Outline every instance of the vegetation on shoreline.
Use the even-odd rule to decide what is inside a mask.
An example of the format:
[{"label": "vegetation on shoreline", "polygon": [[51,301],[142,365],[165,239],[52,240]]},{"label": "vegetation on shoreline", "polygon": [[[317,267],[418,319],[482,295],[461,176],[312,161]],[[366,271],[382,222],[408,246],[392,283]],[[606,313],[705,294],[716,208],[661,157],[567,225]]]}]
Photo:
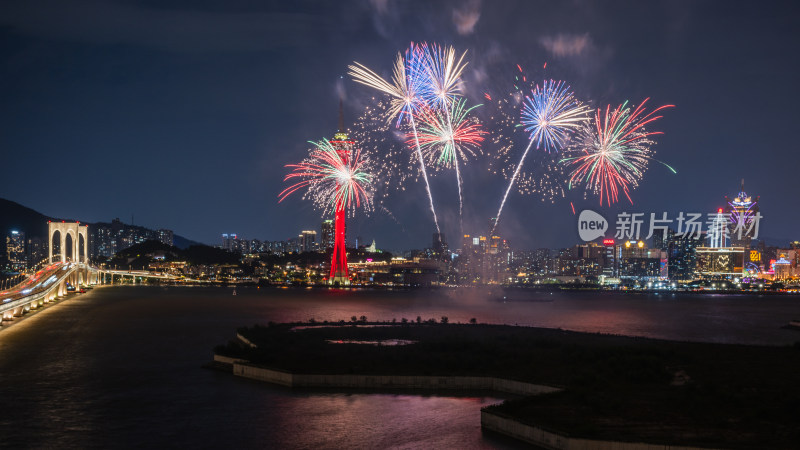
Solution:
[{"label": "vegetation on shoreline", "polygon": [[[792,347],[766,347],[676,342],[522,327],[448,323],[447,318],[398,320],[390,323],[368,322],[364,316],[336,323],[305,322],[241,328],[239,333],[257,346],[251,349],[237,340],[215,349],[218,354],[244,358],[258,365],[299,373],[492,376],[566,388],[563,393],[514,400],[489,408],[492,412],[571,435],[597,439],[736,448],[781,448],[793,446],[800,438],[795,418],[800,416],[800,387],[797,376],[800,371],[800,343]],[[384,341],[393,339],[415,341],[413,345],[390,346],[355,344],[333,344],[328,341]]]}]

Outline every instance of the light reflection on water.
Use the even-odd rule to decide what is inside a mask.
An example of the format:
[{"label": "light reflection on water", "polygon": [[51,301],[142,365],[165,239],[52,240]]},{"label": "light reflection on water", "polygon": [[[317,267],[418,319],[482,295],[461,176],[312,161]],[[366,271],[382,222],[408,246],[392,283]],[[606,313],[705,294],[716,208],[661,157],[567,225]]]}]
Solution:
[{"label": "light reflection on water", "polygon": [[239,288],[236,297],[223,288],[101,287],[48,309],[0,333],[0,434],[3,446],[19,447],[198,446],[222,445],[244,447],[321,448],[491,448],[515,446],[515,442],[480,432],[479,407],[501,400],[493,397],[293,391],[199,368],[211,358],[211,348],[232,338],[236,327],[271,321],[346,320],[364,315],[371,320],[450,318],[450,322],[467,322],[474,317],[481,323],[504,323],[685,340],[772,344],[789,344],[800,340],[800,332],[779,328],[794,318],[800,318],[800,299],[788,297],[657,295],[623,295],[608,293],[531,293],[503,303],[494,295],[481,290],[384,292],[372,291],[283,290]]}]

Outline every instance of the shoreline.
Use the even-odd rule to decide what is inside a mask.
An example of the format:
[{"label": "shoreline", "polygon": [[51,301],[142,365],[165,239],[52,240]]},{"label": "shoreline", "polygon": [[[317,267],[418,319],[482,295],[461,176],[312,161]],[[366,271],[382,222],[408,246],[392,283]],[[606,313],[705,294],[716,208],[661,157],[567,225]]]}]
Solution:
[{"label": "shoreline", "polygon": [[[700,343],[505,325],[437,323],[433,322],[394,324],[367,321],[343,323],[287,323],[239,328],[236,339],[215,348],[212,366],[237,376],[292,388],[354,389],[384,391],[415,389],[444,393],[460,390],[483,390],[520,396],[481,409],[481,427],[546,448],[658,449],[784,447],[797,432],[791,419],[800,391],[795,381],[800,362],[797,358],[800,343],[781,347],[737,344]],[[769,405],[769,413],[752,415]],[[403,341],[403,346],[380,343]]]},{"label": "shoreline", "polygon": [[[399,390],[412,392],[430,392],[443,395],[461,391],[473,392],[477,391],[503,395],[509,394],[527,397],[560,392],[561,388],[494,377],[445,376],[407,376],[350,374],[344,375],[326,375],[302,374],[256,366],[245,360],[215,354],[213,361],[204,367],[221,370],[239,377],[294,389],[355,390],[369,392],[395,392]],[[570,436],[567,432],[557,431],[540,426],[522,422],[510,416],[481,408],[480,428],[547,449],[591,448],[621,450],[705,450],[709,447],[687,446],[638,442],[597,440]],[[503,402],[494,406],[502,406]]]}]

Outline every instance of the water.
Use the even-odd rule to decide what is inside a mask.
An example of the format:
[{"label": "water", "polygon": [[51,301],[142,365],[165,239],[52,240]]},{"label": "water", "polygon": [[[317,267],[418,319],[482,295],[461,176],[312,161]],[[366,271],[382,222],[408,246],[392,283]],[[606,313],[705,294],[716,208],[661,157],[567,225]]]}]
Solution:
[{"label": "water", "polygon": [[0,446],[27,447],[207,447],[214,446],[300,448],[516,448],[517,442],[480,431],[479,408],[502,399],[472,394],[452,395],[385,394],[290,390],[199,368],[211,358],[211,348],[232,338],[236,327],[269,321],[306,320],[347,320],[364,315],[370,320],[448,318],[452,322],[466,322],[474,316],[479,322],[520,324],[671,339],[780,345],[800,340],[799,332],[780,328],[793,318],[800,318],[800,298],[771,296],[628,295],[597,293],[516,294],[514,302],[495,301],[496,296],[483,291],[345,291],[239,288],[236,297],[226,288],[105,287],[94,290],[47,309],[0,332]]}]

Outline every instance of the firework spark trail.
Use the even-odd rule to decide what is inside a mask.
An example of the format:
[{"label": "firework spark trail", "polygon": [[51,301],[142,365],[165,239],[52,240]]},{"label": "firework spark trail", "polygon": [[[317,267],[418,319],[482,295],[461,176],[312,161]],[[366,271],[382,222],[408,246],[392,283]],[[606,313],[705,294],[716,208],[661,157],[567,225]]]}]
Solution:
[{"label": "firework spark trail", "polygon": [[[505,96],[498,96],[497,100],[492,102],[494,109],[490,114],[488,120],[497,131],[491,134],[490,145],[497,146],[491,153],[492,158],[489,165],[488,170],[494,174],[501,173],[505,178],[507,183],[511,178],[520,159],[514,150],[520,146],[524,148],[525,144],[516,143],[517,139],[514,132],[523,126],[519,123],[521,109],[525,97],[518,89]],[[536,194],[543,201],[554,203],[556,198],[564,198],[567,187],[567,176],[564,170],[564,165],[561,161],[562,157],[558,152],[539,152],[529,153],[516,179],[513,187],[524,195]],[[531,90],[536,86],[532,83]]]},{"label": "firework spark trail", "polygon": [[522,156],[519,163],[516,168],[503,197],[491,231],[493,234],[501,215],[509,193],[512,188],[517,177],[523,165],[525,159],[534,141],[531,139]]},{"label": "firework spark trail", "polygon": [[675,105],[665,105],[645,114],[644,107],[649,98],[632,110],[625,102],[612,111],[608,104],[603,115],[601,109],[596,110],[593,123],[585,124],[581,130],[576,150],[580,155],[562,160],[574,168],[570,176],[570,185],[581,182],[585,183],[586,189],[599,194],[600,205],[605,200],[609,206],[617,201],[621,191],[631,203],[630,190],[638,186],[650,160],[654,160],[664,165],[674,172],[672,167],[651,157],[651,147],[655,142],[648,137],[662,132],[647,132],[644,126],[662,117],[654,115],[661,110]]},{"label": "firework spark trail", "polygon": [[411,126],[415,136],[415,146],[429,201],[429,205],[435,222],[437,233],[441,233],[421,149],[416,134],[417,134],[414,113],[420,105],[420,99],[417,91],[419,80],[416,70],[410,70],[408,63],[412,63],[419,59],[419,47],[412,44],[404,56],[398,53],[393,72],[393,84],[388,82],[365,66],[357,62],[349,66],[349,74],[355,81],[383,92],[392,97],[392,102],[388,113],[389,117],[397,117],[397,126],[401,123],[403,117],[406,117]]},{"label": "firework spark trail", "polygon": [[[461,234],[463,234],[463,192],[462,179],[460,174],[459,163],[458,158],[454,158],[454,162],[456,173],[457,182],[459,198],[459,214]],[[448,128],[450,133],[451,144],[455,147],[455,143],[452,123],[449,112],[447,110],[447,106],[445,106],[445,113],[447,117]]]},{"label": "firework spark trail", "polygon": [[[421,95],[428,105],[442,109],[447,119],[451,145],[455,148],[450,108],[456,96],[461,94],[461,75],[467,64],[464,60],[466,52],[456,59],[456,50],[452,47],[442,47],[436,44],[429,45],[423,42],[420,47],[423,56],[420,60],[424,75],[421,79],[426,80],[422,84]],[[459,197],[459,214],[460,226],[463,235],[463,192],[458,159],[455,157],[454,164],[456,173]]]},{"label": "firework spark trail", "polygon": [[517,179],[526,157],[535,141],[537,150],[543,145],[547,152],[555,151],[564,146],[572,133],[588,120],[586,113],[589,109],[575,98],[568,85],[562,81],[545,80],[541,86],[536,85],[530,96],[526,96],[523,101],[520,123],[529,134],[529,142],[516,168],[502,199],[492,230],[497,226],[509,193]]},{"label": "firework spark trail", "polygon": [[360,150],[351,150],[341,153],[326,139],[317,142],[309,141],[315,147],[307,158],[299,164],[292,164],[286,165],[293,170],[284,177],[285,182],[299,177],[299,181],[283,190],[279,195],[280,203],[293,193],[303,188],[308,188],[303,198],[310,197],[315,205],[321,209],[333,212],[342,211],[348,211],[352,212],[363,205],[365,209],[370,209],[373,192],[371,188],[373,177],[369,170],[370,163],[369,159],[362,156]]},{"label": "firework spark trail", "polygon": [[[476,119],[470,119],[468,114],[480,104],[467,109],[465,100],[455,100],[449,111],[449,115],[444,112],[428,109],[422,110],[420,114],[421,127],[418,139],[422,145],[427,159],[430,164],[436,164],[442,167],[455,167],[460,199],[463,186],[463,181],[460,172],[460,159],[467,160],[469,155],[475,155],[480,149],[480,144],[484,139],[483,135],[486,134],[481,128]],[[464,212],[460,209],[460,215]]]}]

